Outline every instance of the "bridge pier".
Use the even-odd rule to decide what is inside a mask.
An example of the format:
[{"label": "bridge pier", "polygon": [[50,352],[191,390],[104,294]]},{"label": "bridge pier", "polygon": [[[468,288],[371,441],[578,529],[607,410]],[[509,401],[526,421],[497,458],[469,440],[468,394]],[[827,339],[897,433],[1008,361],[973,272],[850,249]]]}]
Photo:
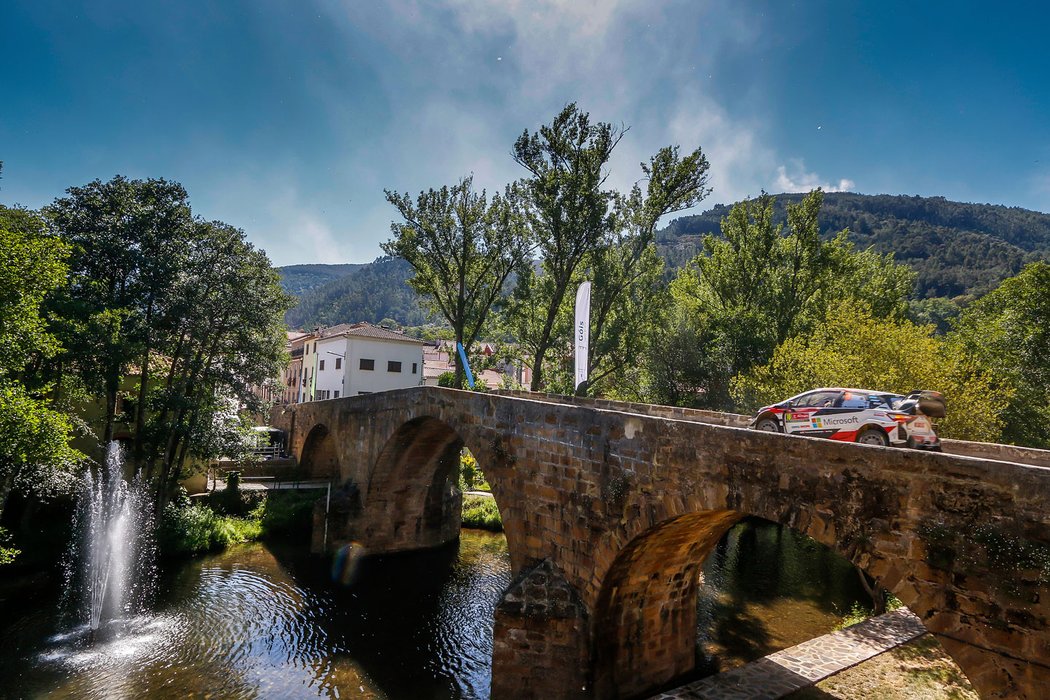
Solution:
[{"label": "bridge pier", "polygon": [[547,700],[551,698],[582,699],[592,697],[587,675],[589,660],[588,615],[577,593],[558,568],[549,560],[544,560],[513,582],[504,595],[495,611],[491,697],[495,700]]}]

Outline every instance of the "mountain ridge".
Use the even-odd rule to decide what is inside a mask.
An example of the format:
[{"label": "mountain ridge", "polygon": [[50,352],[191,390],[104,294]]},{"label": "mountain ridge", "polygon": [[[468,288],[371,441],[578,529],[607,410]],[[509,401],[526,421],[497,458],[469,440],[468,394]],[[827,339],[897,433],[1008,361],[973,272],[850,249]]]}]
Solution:
[{"label": "mountain ridge", "polygon": [[[846,227],[856,248],[894,254],[898,261],[910,265],[918,274],[914,298],[919,299],[937,297],[969,299],[987,293],[1007,277],[1017,274],[1030,261],[1050,258],[1050,214],[1004,205],[954,202],[943,197],[923,197],[915,195],[869,195],[853,193],[826,193],[819,220],[822,236],[829,237]],[[395,320],[404,325],[419,325],[432,319],[406,281],[413,273],[406,261],[382,257],[371,263],[340,265],[295,265],[278,268],[285,289],[301,300],[285,317],[291,327],[308,327],[346,322]],[[656,234],[656,243],[670,273],[688,263],[701,250],[704,235],[720,233],[720,220],[728,214],[733,204],[717,204],[702,213],[675,218]],[[786,219],[786,204],[800,201],[804,193],[776,194],[775,217],[781,222]]]}]

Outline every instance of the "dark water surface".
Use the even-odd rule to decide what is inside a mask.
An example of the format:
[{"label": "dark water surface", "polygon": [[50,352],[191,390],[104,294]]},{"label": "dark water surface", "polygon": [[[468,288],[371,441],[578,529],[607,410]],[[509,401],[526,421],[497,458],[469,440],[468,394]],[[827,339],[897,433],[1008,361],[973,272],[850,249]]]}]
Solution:
[{"label": "dark water surface", "polygon": [[488,696],[493,611],[499,596],[509,583],[509,561],[503,536],[464,530],[458,548],[365,561],[357,570],[354,585],[344,589],[334,585],[311,557],[257,543],[182,564],[175,575],[162,582],[154,615],[127,621],[100,641],[89,645],[84,628],[63,632],[55,616],[55,594],[5,627],[3,646],[0,650],[0,697],[99,698],[319,698],[479,698]]},{"label": "dark water surface", "polygon": [[[0,697],[51,698],[382,698],[403,699],[487,698],[489,686],[493,609],[510,580],[509,558],[503,536],[464,529],[458,547],[363,561],[349,587],[336,586],[315,560],[299,551],[256,543],[181,564],[161,582],[153,615],[112,625],[90,644],[85,628],[72,628],[58,619],[55,587],[35,586],[1,605]],[[701,636],[698,652],[704,672],[729,667],[829,631],[854,600],[864,600],[854,569],[812,541],[767,523],[748,521],[733,528],[707,563],[698,607]]]}]

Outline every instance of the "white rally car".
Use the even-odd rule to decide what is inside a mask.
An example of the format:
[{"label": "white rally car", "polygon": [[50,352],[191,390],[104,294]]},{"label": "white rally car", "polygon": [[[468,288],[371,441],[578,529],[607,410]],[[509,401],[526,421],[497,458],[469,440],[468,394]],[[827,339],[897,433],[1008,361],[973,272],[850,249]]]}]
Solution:
[{"label": "white rally car", "polygon": [[904,395],[869,390],[845,388],[822,388],[803,393],[782,402],[761,408],[749,424],[755,429],[885,446],[903,446],[939,451],[941,447],[932,419],[945,416],[945,406],[942,394],[930,391],[917,391]]}]

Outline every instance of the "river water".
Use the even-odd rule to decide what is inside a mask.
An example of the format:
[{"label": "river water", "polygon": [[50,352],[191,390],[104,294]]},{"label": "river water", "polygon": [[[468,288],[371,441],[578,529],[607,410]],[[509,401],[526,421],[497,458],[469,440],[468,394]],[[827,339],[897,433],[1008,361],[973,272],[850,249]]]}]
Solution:
[{"label": "river water", "polygon": [[[349,586],[332,583],[330,575],[300,549],[251,544],[181,564],[161,578],[153,614],[111,625],[91,644],[84,628],[72,627],[56,613],[57,592],[47,586],[36,587],[0,604],[5,631],[0,646],[0,696],[34,698],[379,698],[404,699],[485,698],[488,694],[494,606],[510,580],[509,558],[503,536],[464,529],[457,547],[361,561]],[[698,601],[700,674],[730,667],[830,630],[853,602],[865,600],[853,568],[813,541],[768,523],[747,520],[730,531],[706,564],[704,585]]]}]

